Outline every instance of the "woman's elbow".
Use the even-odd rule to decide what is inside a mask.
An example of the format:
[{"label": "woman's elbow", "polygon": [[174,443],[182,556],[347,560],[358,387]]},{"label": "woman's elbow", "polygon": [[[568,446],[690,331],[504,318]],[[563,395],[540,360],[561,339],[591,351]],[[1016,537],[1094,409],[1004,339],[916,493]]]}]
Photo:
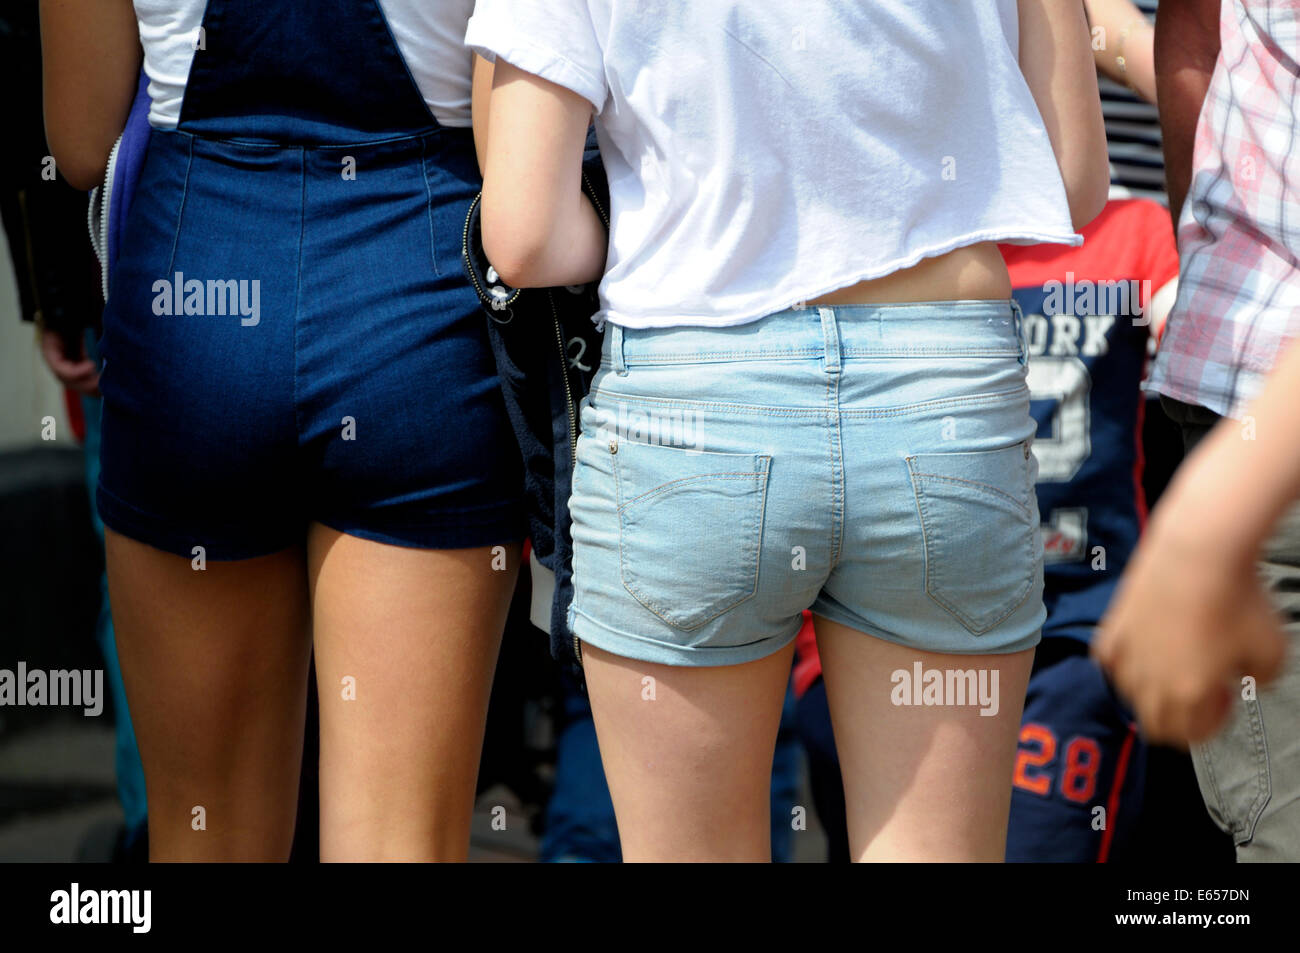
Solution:
[{"label": "woman's elbow", "polygon": [[549,283],[542,278],[545,271],[538,255],[527,250],[511,246],[503,253],[485,242],[485,254],[503,283],[514,288],[546,287]]},{"label": "woman's elbow", "polygon": [[519,234],[503,233],[484,225],[484,252],[488,261],[504,283],[514,288],[544,287],[547,283],[543,277],[545,273],[544,245]]},{"label": "woman's elbow", "polygon": [[512,215],[504,210],[498,210],[485,192],[481,222],[484,254],[503,282],[512,287],[521,288],[547,286],[546,273],[547,252],[550,244],[550,236],[540,222],[530,221],[527,216]]},{"label": "woman's elbow", "polygon": [[1109,164],[1103,148],[1101,161],[1088,162],[1084,168],[1073,170],[1065,176],[1067,199],[1073,227],[1078,232],[1100,214],[1109,198],[1110,181]]},{"label": "woman's elbow", "polygon": [[106,150],[80,140],[77,136],[65,134],[47,124],[47,142],[59,174],[76,189],[87,191],[102,184],[107,168],[111,145]]},{"label": "woman's elbow", "polygon": [[95,164],[90,162],[70,164],[59,160],[56,155],[56,168],[70,186],[81,191],[89,191],[102,184],[106,170],[106,164]]}]

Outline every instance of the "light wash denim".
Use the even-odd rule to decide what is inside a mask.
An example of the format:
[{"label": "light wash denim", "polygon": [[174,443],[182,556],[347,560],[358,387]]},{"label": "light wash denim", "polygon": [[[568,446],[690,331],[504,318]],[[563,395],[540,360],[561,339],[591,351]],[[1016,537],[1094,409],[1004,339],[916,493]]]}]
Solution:
[{"label": "light wash denim", "polygon": [[878,638],[921,650],[969,654],[1011,653],[1037,645],[1045,615],[1029,397],[1019,311],[1011,300],[795,308],[728,328],[607,329],[601,368],[583,405],[572,501],[575,590],[569,626],[581,640],[621,656],[668,664],[705,666],[743,663],[775,652],[796,636],[804,608]]}]

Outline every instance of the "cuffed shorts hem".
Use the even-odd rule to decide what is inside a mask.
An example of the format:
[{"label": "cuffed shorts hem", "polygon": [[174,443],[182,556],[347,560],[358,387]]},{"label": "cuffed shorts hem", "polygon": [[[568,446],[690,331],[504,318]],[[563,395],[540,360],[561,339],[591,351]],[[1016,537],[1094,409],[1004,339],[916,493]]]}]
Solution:
[{"label": "cuffed shorts hem", "polygon": [[918,640],[889,632],[866,622],[850,610],[820,597],[810,608],[811,612],[865,634],[912,650],[953,655],[989,655],[1012,654],[1036,647],[1042,639],[1042,629],[1036,629],[1029,635],[1011,638],[990,634],[977,636],[967,633],[957,642],[952,639],[927,639],[923,645]]},{"label": "cuffed shorts hem", "polygon": [[708,646],[694,647],[678,645],[614,630],[573,607],[570,612],[570,631],[585,643],[616,655],[634,660],[681,667],[711,667],[737,665],[761,659],[776,653],[791,643],[802,626],[802,616],[796,617],[789,632],[779,637],[768,637],[740,646]]}]

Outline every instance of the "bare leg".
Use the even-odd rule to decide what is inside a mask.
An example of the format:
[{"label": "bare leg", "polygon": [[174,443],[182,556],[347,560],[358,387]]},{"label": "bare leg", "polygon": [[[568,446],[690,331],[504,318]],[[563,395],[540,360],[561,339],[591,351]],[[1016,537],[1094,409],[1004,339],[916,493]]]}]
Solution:
[{"label": "bare leg", "polygon": [[583,643],[583,660],[600,750],[615,809],[625,861],[770,861],[770,777],[784,694],[790,676],[793,645],[758,661],[726,667],[683,667],[633,661]]},{"label": "bare leg", "polygon": [[302,750],[310,643],[304,554],[298,549],[238,562],[208,564],[204,570],[193,569],[190,559],[163,552],[108,530],[106,536],[109,582],[119,656],[146,778],[151,860],[286,860],[292,842]]},{"label": "bare leg", "polygon": [[[862,861],[1002,861],[1004,857],[1014,760],[1025,693],[1034,650],[1007,655],[948,655],[908,649],[817,616],[815,626],[846,795],[851,856]],[[980,705],[900,706],[892,702],[892,673],[901,669],[911,675],[918,660],[925,669],[998,671],[997,714],[982,715]]]},{"label": "bare leg", "polygon": [[359,539],[315,523],[308,534],[321,726],[321,860],[464,860],[468,854],[469,831],[491,683],[520,560],[520,544],[504,546],[506,570],[493,570],[494,548],[430,551],[393,546]]}]

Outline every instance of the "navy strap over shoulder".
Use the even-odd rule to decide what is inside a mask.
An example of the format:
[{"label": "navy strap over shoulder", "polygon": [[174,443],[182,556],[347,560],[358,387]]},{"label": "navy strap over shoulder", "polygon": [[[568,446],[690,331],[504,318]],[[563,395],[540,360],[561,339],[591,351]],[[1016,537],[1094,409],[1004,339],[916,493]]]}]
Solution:
[{"label": "navy strap over shoulder", "polygon": [[177,128],[210,137],[263,139],[279,143],[323,144],[356,142],[429,132],[439,128],[408,68],[376,0],[209,0],[204,16],[201,46],[195,53]]}]

